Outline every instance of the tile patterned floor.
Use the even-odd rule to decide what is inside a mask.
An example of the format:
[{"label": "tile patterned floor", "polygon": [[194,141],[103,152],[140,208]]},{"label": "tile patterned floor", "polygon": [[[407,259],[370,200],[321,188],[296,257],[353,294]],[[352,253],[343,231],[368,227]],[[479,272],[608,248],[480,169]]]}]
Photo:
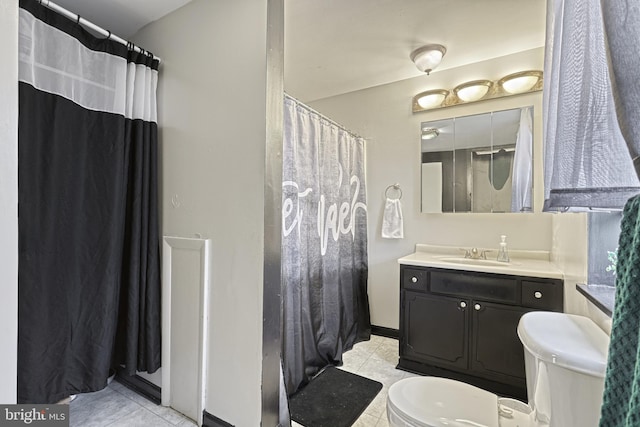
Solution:
[{"label": "tile patterned floor", "polygon": [[[190,427],[197,426],[194,422],[183,415],[169,408],[157,405],[127,388],[114,380],[108,387],[101,391],[79,395],[70,405],[70,427]],[[343,355],[344,365],[340,368],[380,382],[383,388],[352,427],[388,427],[386,412],[386,401],[388,389],[395,381],[415,375],[394,368],[398,361],[398,340],[373,335],[370,340],[356,344],[353,349]],[[302,427],[294,422],[292,427]]]},{"label": "tile patterned floor", "polygon": [[70,403],[70,427],[187,427],[197,426],[194,422],[183,415],[169,408],[157,405],[127,388],[114,380],[108,387],[98,392],[81,394]]},{"label": "tile patterned floor", "polygon": [[[398,362],[398,340],[377,336],[372,336],[370,340],[356,344],[353,349],[343,355],[344,365],[340,368],[383,383],[383,388],[352,427],[389,427],[386,412],[386,400],[389,387],[398,380],[416,375],[395,368]],[[300,427],[300,424],[294,422],[292,427]]]}]

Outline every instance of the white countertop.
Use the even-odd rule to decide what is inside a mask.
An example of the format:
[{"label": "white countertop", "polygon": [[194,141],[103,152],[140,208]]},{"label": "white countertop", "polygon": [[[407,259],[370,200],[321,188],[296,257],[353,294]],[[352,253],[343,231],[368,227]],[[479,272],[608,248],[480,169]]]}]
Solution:
[{"label": "white countertop", "polygon": [[497,254],[497,249],[478,248],[479,251],[487,250],[487,261],[484,265],[482,261],[468,260],[464,259],[464,249],[471,249],[467,248],[418,244],[414,253],[398,259],[398,264],[457,270],[472,271],[521,276],[563,279],[563,272],[549,260],[549,253],[545,251],[531,251],[509,250],[510,263],[500,263],[495,261]]}]

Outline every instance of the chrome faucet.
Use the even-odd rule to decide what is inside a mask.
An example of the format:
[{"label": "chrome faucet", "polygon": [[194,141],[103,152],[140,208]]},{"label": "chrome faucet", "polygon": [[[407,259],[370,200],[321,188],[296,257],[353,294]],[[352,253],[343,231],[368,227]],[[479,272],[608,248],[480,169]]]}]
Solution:
[{"label": "chrome faucet", "polygon": [[470,249],[465,249],[465,253],[464,257],[466,258],[473,259],[486,259],[486,250],[479,250],[478,248],[474,247]]}]

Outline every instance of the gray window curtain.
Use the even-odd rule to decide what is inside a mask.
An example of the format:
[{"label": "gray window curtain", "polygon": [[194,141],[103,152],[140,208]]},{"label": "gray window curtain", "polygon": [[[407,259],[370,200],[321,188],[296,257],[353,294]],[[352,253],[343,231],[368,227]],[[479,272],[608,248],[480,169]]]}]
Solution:
[{"label": "gray window curtain", "polygon": [[606,37],[612,75],[612,83],[618,123],[632,158],[636,173],[640,175],[640,126],[638,122],[640,114],[640,85],[639,81],[640,71],[640,4],[636,1],[610,1],[602,0],[602,6]]},{"label": "gray window curtain", "polygon": [[[601,4],[599,0],[549,0],[547,7],[547,32],[545,57],[544,106],[545,176],[545,211],[583,210],[592,208],[621,209],[630,197],[640,192],[640,185],[619,124],[614,101],[614,87],[608,66],[608,57]],[[637,50],[640,40],[632,35],[638,32],[629,32],[620,36],[625,44],[634,44],[635,54],[621,54],[620,62],[628,61],[630,56],[638,56]],[[636,80],[637,70],[631,81],[618,81],[618,94],[624,86],[624,91],[637,94],[639,85]],[[625,123],[633,123],[633,112],[622,116]],[[619,4],[624,8],[627,2],[605,2]],[[631,133],[630,128],[623,128],[625,132]]]}]

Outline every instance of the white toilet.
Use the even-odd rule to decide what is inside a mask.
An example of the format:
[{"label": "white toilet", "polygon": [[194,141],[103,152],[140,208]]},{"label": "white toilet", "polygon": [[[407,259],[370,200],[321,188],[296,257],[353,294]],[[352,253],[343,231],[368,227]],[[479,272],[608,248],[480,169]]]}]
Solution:
[{"label": "white toilet", "polygon": [[603,391],[609,338],[598,326],[586,317],[554,312],[531,312],[522,316],[518,328],[518,335],[524,347],[528,400],[528,404],[513,399],[503,398],[474,386],[450,379],[435,377],[420,377],[408,378],[397,382],[389,388],[387,403],[387,414],[391,427],[589,427],[598,425]]}]

